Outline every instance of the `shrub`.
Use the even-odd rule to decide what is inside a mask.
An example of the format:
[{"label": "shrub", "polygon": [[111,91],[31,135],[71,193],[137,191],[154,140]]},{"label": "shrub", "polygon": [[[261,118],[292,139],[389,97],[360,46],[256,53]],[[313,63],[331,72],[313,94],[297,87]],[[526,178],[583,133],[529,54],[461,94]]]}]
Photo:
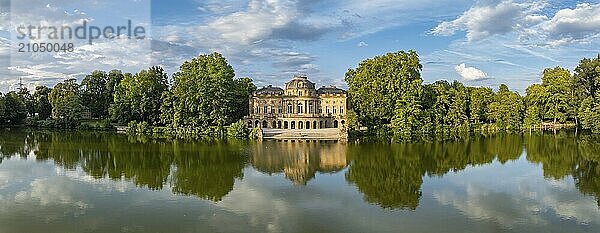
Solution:
[{"label": "shrub", "polygon": [[232,138],[242,139],[246,139],[249,138],[250,132],[250,131],[247,127],[245,122],[241,120],[238,121],[230,125],[227,130],[227,135]]}]

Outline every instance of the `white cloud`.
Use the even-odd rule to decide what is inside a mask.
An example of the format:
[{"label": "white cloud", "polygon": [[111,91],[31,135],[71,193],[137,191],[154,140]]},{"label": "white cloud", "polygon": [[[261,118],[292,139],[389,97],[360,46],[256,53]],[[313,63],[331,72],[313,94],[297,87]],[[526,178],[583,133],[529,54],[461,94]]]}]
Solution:
[{"label": "white cloud", "polygon": [[455,67],[456,72],[461,76],[463,80],[469,81],[473,81],[485,79],[489,76],[484,72],[474,67],[468,67],[463,63],[456,66]]},{"label": "white cloud", "polygon": [[597,37],[600,33],[600,4],[594,5],[587,3],[577,5],[574,9],[564,9],[560,10],[550,19],[540,24],[540,27],[549,38],[551,45],[563,45],[571,42],[584,40],[589,37]]},{"label": "white cloud", "polygon": [[539,20],[539,17],[527,14],[536,12],[540,9],[539,4],[533,3],[517,3],[509,0],[500,2],[496,5],[478,6],[472,7],[455,20],[442,22],[437,27],[432,30],[432,34],[447,36],[455,34],[458,31],[466,31],[468,41],[477,40],[498,34],[505,34],[511,32],[519,27],[521,23],[527,20],[532,21]]},{"label": "white cloud", "polygon": [[554,47],[567,45],[574,42],[583,43],[589,43],[600,36],[600,4],[593,4],[587,3],[579,4],[573,9],[566,8],[560,9],[553,15],[544,15],[550,5],[545,1],[535,1],[517,2],[510,0],[505,0],[493,5],[473,6],[455,20],[442,22],[430,31],[433,35],[449,36],[461,31],[466,32],[467,41],[481,40],[492,36],[513,33],[517,35],[521,42],[538,44],[542,46],[549,46]]},{"label": "white cloud", "polygon": [[219,34],[221,38],[230,43],[235,43],[248,44],[265,38],[271,35],[275,29],[284,27],[292,22],[299,15],[295,6],[294,1],[286,0],[251,0],[246,11],[241,11],[233,13],[229,15],[218,18],[214,21],[208,24],[208,29],[215,31]]},{"label": "white cloud", "polygon": [[368,45],[369,44],[363,41],[361,41],[356,45],[359,47],[367,47]]}]

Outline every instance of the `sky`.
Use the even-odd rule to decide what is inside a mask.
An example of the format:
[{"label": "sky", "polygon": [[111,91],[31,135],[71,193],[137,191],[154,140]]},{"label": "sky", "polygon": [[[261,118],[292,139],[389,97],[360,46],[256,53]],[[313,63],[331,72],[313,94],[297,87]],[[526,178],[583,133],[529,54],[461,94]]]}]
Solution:
[{"label": "sky", "polygon": [[[369,0],[186,0],[174,1],[142,0],[90,0],[86,1],[66,0],[0,0],[0,93],[16,89],[20,78],[27,87],[38,85],[53,85],[67,78],[81,79],[92,71],[118,69],[127,72],[135,72],[157,65],[162,66],[171,76],[183,62],[201,54],[216,52],[223,54],[234,68],[237,77],[251,77],[259,87],[271,84],[281,86],[295,75],[306,75],[319,86],[332,85],[345,88],[344,75],[348,69],[356,68],[361,60],[401,50],[416,50],[424,67],[421,75],[427,84],[440,80],[458,80],[470,86],[483,86],[496,88],[503,83],[522,93],[529,84],[540,82],[541,71],[546,68],[560,66],[573,70],[582,58],[596,56],[600,51],[600,1],[508,0]],[[75,41],[74,51],[54,53],[20,53],[16,50],[18,43],[69,42],[38,38],[17,39],[16,28],[20,25],[77,25],[83,20],[100,27],[126,25],[129,19],[136,26],[144,27],[148,37],[141,39],[118,38],[114,39],[101,38],[88,45],[85,40]]]}]

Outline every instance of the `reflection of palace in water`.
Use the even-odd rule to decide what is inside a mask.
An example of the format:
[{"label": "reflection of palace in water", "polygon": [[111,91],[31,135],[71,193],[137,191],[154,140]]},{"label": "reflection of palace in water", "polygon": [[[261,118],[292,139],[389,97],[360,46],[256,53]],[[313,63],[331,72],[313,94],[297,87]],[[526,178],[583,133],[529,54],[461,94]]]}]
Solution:
[{"label": "reflection of palace in water", "polygon": [[304,185],[310,180],[315,177],[316,172],[325,173],[332,173],[339,172],[347,166],[346,153],[346,144],[337,141],[325,142],[297,141],[288,141],[284,142],[278,141],[264,141],[257,144],[253,149],[251,156],[251,162],[254,168],[258,170],[269,174],[278,173],[284,173],[287,178],[297,185]]}]

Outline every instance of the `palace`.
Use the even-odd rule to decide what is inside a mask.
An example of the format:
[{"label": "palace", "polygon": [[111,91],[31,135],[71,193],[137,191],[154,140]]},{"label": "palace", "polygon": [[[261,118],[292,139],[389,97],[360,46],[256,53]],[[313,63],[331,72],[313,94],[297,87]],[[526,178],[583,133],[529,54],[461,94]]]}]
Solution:
[{"label": "palace", "polygon": [[309,81],[307,77],[301,76],[296,76],[290,81],[285,84],[285,89],[274,87],[270,85],[257,90],[250,96],[249,103],[250,115],[245,118],[249,127],[277,129],[314,129],[337,128],[344,128],[346,123],[347,99],[347,94],[344,90],[331,86],[315,89],[315,83]]}]

